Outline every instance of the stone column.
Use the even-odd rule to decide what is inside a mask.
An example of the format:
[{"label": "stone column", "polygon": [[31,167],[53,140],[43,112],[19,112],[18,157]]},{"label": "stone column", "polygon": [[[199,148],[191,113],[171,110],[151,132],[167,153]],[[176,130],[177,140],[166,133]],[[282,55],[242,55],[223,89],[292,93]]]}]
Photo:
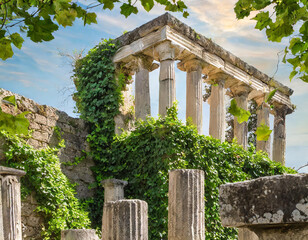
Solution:
[{"label": "stone column", "polygon": [[11,168],[0,166],[0,227],[0,240],[22,240],[21,210],[21,206],[20,183],[20,177],[25,175],[26,173],[23,171]]},{"label": "stone column", "polygon": [[273,141],[273,145],[272,160],[280,163],[285,166],[285,159],[286,139],[286,127],[285,123],[287,111],[287,107],[283,106],[276,106],[274,110],[275,114],[274,119],[274,128]]},{"label": "stone column", "polygon": [[[244,149],[247,149],[248,141],[248,126],[247,122],[239,123],[238,122],[236,117],[235,116],[234,123],[234,136],[237,140],[238,144],[243,146]],[[243,86],[234,87],[232,91],[234,95],[234,98],[237,104],[237,106],[245,110],[248,110],[248,95],[250,90],[249,87]]]},{"label": "stone column", "polygon": [[[259,109],[257,111],[257,127],[262,126],[260,125],[265,124],[266,126],[270,126],[270,122],[269,118],[270,114],[270,107],[264,102],[259,105]],[[270,156],[270,148],[271,138],[269,137],[270,138],[266,141],[257,141],[256,143],[256,147],[257,151],[259,151],[261,150],[265,152]]]},{"label": "stone column", "polygon": [[166,41],[158,45],[155,49],[158,54],[160,63],[159,86],[159,114],[162,116],[166,116],[167,112],[167,108],[170,108],[176,99],[175,73],[174,65],[174,61],[175,49],[171,46],[170,42]]},{"label": "stone column", "polygon": [[106,203],[110,201],[115,201],[119,200],[124,199],[124,187],[129,183],[126,181],[124,181],[116,179],[107,179],[102,181],[102,184],[104,188],[104,202]]},{"label": "stone column", "polygon": [[169,193],[168,216],[168,240],[203,240],[205,237],[205,229],[204,206],[204,173],[202,170],[188,169],[186,170],[181,169],[177,170],[169,171]]},{"label": "stone column", "polygon": [[61,240],[99,240],[99,238],[96,234],[95,230],[93,229],[71,229],[69,230],[62,230],[61,233]]},{"label": "stone column", "polygon": [[213,137],[217,139],[220,139],[223,143],[225,140],[226,118],[225,94],[225,90],[224,88],[225,80],[229,77],[225,74],[221,73],[218,73],[208,77],[216,84],[212,84],[211,89],[211,95],[208,101],[210,108],[209,134]]},{"label": "stone column", "polygon": [[308,174],[287,174],[260,178],[248,181],[221,185],[219,191],[220,218],[223,226],[228,227],[237,227],[241,228],[245,227],[250,229],[258,236],[260,240],[304,240],[308,239],[308,190],[307,186],[308,182]]},{"label": "stone column", "polygon": [[147,211],[148,207],[146,201],[136,200],[119,200],[114,202],[108,202],[104,204],[103,220],[102,231],[102,240],[148,240],[148,222]]},{"label": "stone column", "polygon": [[191,118],[192,122],[197,128],[198,131],[201,135],[202,131],[202,105],[203,101],[202,90],[202,62],[197,59],[192,59],[180,62],[178,65],[179,69],[187,72],[186,79],[186,119]]},{"label": "stone column", "polygon": [[143,55],[138,55],[136,58],[136,63],[137,65],[135,79],[135,118],[137,119],[141,118],[141,119],[145,120],[147,116],[151,115],[150,95],[149,78],[149,73],[159,67],[158,66],[157,64],[153,64],[153,58]]}]

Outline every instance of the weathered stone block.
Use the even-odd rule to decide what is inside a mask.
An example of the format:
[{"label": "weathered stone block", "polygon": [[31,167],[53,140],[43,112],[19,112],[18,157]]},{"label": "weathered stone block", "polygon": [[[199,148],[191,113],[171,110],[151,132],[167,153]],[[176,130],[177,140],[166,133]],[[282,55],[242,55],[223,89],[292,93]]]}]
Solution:
[{"label": "weathered stone block", "polygon": [[102,186],[103,186],[105,191],[104,194],[104,202],[106,203],[110,201],[115,201],[119,200],[124,199],[124,187],[129,183],[126,181],[124,181],[116,179],[107,179],[103,181],[102,182]]},{"label": "weathered stone block", "polygon": [[46,125],[47,123],[47,118],[46,117],[39,114],[36,114],[35,117],[35,122],[39,123],[40,124]]},{"label": "weathered stone block", "polygon": [[99,240],[98,236],[96,235],[95,230],[91,229],[71,229],[69,230],[65,230],[61,231],[61,240]]},{"label": "weathered stone block", "polygon": [[297,174],[295,175],[280,175],[268,177],[264,177],[253,180],[230,184],[225,184],[220,187],[220,211],[222,223],[225,226],[229,226],[238,227],[256,225],[271,225],[290,224],[302,222],[308,222],[308,174]]}]

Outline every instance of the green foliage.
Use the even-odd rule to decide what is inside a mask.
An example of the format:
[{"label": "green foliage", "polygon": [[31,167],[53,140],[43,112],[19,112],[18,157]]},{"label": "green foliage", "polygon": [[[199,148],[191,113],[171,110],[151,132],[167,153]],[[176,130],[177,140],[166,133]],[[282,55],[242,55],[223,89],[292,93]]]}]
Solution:
[{"label": "green foliage", "polygon": [[7,166],[23,170],[27,173],[21,180],[22,182],[22,193],[26,194],[34,191],[36,199],[39,205],[36,210],[44,215],[46,222],[42,234],[45,239],[60,239],[60,231],[66,229],[73,229],[88,228],[90,225],[90,221],[88,217],[88,213],[83,209],[81,204],[75,196],[76,192],[73,186],[62,172],[60,166],[59,160],[57,156],[58,149],[48,148],[40,150],[36,150],[32,147],[26,144],[24,140],[22,140],[16,136],[6,134],[5,132],[0,132],[0,137],[5,139],[6,145],[5,150],[6,162]]},{"label": "green foliage", "polygon": [[[2,130],[6,131],[11,134],[19,134],[28,135],[29,120],[24,116],[31,113],[27,111],[19,114],[15,116],[14,115],[3,112],[1,106],[0,107],[0,131]],[[2,101],[7,104],[14,105],[16,109],[17,107],[16,100],[14,95],[10,96],[4,97]]]},{"label": "green foliage", "polygon": [[[23,37],[17,32],[11,32],[16,31],[16,27],[19,27],[19,32],[26,32],[28,37],[34,42],[50,41],[50,40],[54,39],[53,33],[58,30],[60,26],[72,26],[76,19],[83,19],[84,25],[88,24],[97,23],[96,18],[96,13],[93,12],[89,12],[90,9],[101,6],[103,10],[106,9],[113,10],[116,3],[120,2],[117,0],[97,0],[91,3],[87,6],[76,1],[68,0],[46,0],[42,1],[34,0],[0,0],[0,59],[5,60],[14,56],[12,45],[20,49],[24,41]],[[183,1],[159,0],[139,0],[142,6],[146,11],[150,11],[155,3],[165,6],[166,11],[178,12],[182,12],[184,17],[188,16],[187,11],[183,11],[188,8]],[[121,14],[123,14],[126,18],[132,14],[137,14],[139,10],[135,5],[137,1],[136,0],[133,4],[131,0],[125,0],[120,3]]]},{"label": "green foliage", "polygon": [[198,134],[194,126],[181,123],[177,118],[176,107],[168,109],[168,116],[164,119],[158,119],[150,118],[146,121],[138,121],[133,132],[116,136],[111,146],[108,158],[108,163],[104,164],[101,169],[103,178],[115,178],[128,180],[129,184],[125,189],[126,198],[137,198],[147,201],[149,208],[149,239],[167,239],[168,174],[169,170],[182,168],[195,169],[201,169],[205,171],[205,197],[206,239],[237,239],[237,233],[234,229],[222,227],[219,216],[218,201],[218,186],[224,183],[240,181],[270,175],[281,174],[285,172],[295,172],[271,161],[264,153],[255,153],[253,147],[248,151],[234,143],[222,143],[218,140]]},{"label": "green foliage", "polygon": [[250,112],[239,107],[238,106],[235,99],[232,99],[231,102],[231,104],[228,110],[229,113],[236,117],[238,122],[240,123],[245,122],[247,122],[251,114]]},{"label": "green foliage", "polygon": [[[234,9],[238,19],[242,19],[249,16],[253,10],[259,13],[252,19],[257,21],[255,28],[261,30],[265,29],[267,37],[269,41],[280,42],[283,38],[291,36],[291,40],[288,47],[285,50],[285,54],[283,62],[288,62],[293,66],[293,70],[290,75],[290,80],[297,75],[303,81],[308,82],[308,54],[307,50],[308,44],[308,21],[307,0],[282,0],[278,1],[264,0],[238,0]],[[269,6],[273,7],[274,12],[272,15],[264,9]]]}]

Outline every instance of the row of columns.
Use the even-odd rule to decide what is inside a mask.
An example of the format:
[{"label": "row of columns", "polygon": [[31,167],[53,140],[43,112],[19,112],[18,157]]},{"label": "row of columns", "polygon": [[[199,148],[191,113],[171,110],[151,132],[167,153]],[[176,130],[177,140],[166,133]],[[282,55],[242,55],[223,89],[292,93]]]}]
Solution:
[{"label": "row of columns", "polygon": [[[225,83],[231,78],[226,74],[220,72],[216,69],[213,73],[209,72],[209,78],[212,85],[212,90],[211,95],[208,101],[210,109],[209,133],[212,137],[225,141],[226,110],[225,99],[226,89],[230,88],[233,96],[236,101],[238,106],[246,110],[248,109],[248,97],[251,90],[248,85],[234,84],[231,87]],[[190,119],[197,129],[200,134],[202,130],[202,105],[203,101],[202,94],[202,73],[207,69],[209,65],[196,58],[190,56],[183,59],[177,66],[181,70],[186,72],[186,119]],[[167,109],[171,107],[176,98],[175,75],[175,49],[170,42],[166,41],[155,47],[154,51],[160,63],[159,84],[159,114],[164,117],[167,113]],[[134,56],[135,73],[135,115],[136,119],[144,119],[151,114],[149,81],[149,73],[159,66],[153,63],[153,58],[145,55]],[[275,117],[274,124],[274,134],[272,156],[273,160],[284,164],[285,146],[285,117],[287,113],[285,106],[276,106],[273,112]],[[246,149],[248,144],[248,130],[247,121],[240,124],[235,119],[234,124],[234,135],[238,143]],[[267,104],[264,104],[264,96],[263,100],[259,102],[259,108],[257,113],[258,119],[258,126],[265,124],[269,126],[269,115],[271,110]],[[257,141],[257,150],[261,150],[270,154],[270,140],[266,141]]]}]

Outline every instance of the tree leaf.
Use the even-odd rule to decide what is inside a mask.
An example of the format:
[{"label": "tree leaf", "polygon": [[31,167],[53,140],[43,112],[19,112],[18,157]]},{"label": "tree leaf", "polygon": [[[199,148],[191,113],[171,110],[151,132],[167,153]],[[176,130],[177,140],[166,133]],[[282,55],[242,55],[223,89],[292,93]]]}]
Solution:
[{"label": "tree leaf", "polygon": [[130,4],[128,4],[124,3],[120,8],[121,8],[121,12],[120,13],[124,15],[126,18],[133,13],[136,14],[138,13],[138,9]]},{"label": "tree leaf", "polygon": [[21,49],[22,45],[24,41],[24,40],[20,35],[19,33],[14,33],[10,35],[11,42],[18,48]]},{"label": "tree leaf", "polygon": [[72,26],[74,21],[77,16],[77,11],[74,9],[68,9],[70,10],[65,10],[57,12],[56,16],[55,17],[58,23],[64,27],[68,26]]},{"label": "tree leaf", "polygon": [[232,99],[231,104],[228,110],[229,113],[233,115],[233,116],[237,118],[238,123],[240,123],[247,122],[251,114],[250,112],[243,109],[237,106],[236,100],[234,99]]},{"label": "tree leaf", "polygon": [[255,133],[257,137],[257,140],[260,141],[268,141],[269,138],[272,131],[273,130],[270,130],[269,126],[265,125],[266,124],[261,124],[257,129]]},{"label": "tree leaf", "polygon": [[112,10],[114,7],[114,1],[112,0],[103,0],[102,3],[104,4],[103,9],[107,9]]},{"label": "tree leaf", "polygon": [[12,57],[13,55],[13,53],[11,45],[11,40],[10,40],[5,37],[4,37],[0,39],[0,58],[3,60],[5,60]]},{"label": "tree leaf", "polygon": [[148,12],[152,9],[154,5],[154,1],[152,0],[140,0],[142,5],[147,12]]},{"label": "tree leaf", "polygon": [[272,21],[269,17],[269,13],[268,11],[266,12],[261,12],[259,13],[253,18],[252,19],[257,21],[257,23],[255,27],[257,29],[261,30],[265,28],[272,23]]}]

